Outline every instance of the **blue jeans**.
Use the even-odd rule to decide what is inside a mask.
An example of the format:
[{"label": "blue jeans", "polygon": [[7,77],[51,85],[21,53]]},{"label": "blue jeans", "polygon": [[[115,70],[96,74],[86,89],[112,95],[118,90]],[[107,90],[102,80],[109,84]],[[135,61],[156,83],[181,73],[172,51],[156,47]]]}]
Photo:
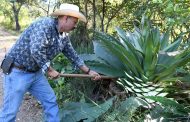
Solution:
[{"label": "blue jeans", "polygon": [[4,86],[3,84],[4,90],[4,99],[2,108],[0,112],[0,122],[15,122],[16,116],[17,113],[22,102],[23,97],[26,92],[28,91],[41,102],[44,110],[46,121],[51,122],[59,122],[58,107],[56,100],[56,97],[46,78],[42,72],[40,71],[39,71],[35,73],[31,73],[19,70],[15,68],[14,67],[9,75],[4,75]]}]

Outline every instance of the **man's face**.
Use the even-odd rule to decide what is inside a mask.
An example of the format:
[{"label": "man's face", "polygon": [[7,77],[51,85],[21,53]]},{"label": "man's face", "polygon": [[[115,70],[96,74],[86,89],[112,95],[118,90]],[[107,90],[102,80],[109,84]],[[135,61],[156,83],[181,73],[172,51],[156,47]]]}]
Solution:
[{"label": "man's face", "polygon": [[58,24],[59,32],[68,32],[74,29],[75,28],[76,28],[78,20],[78,18],[67,16],[66,16],[59,17],[59,21],[58,19],[59,23]]}]

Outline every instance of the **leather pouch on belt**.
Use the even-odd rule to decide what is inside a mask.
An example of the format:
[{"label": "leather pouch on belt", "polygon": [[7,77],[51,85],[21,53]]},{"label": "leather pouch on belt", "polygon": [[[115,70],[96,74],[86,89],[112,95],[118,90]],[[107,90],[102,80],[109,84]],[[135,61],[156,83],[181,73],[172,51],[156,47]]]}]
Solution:
[{"label": "leather pouch on belt", "polygon": [[3,71],[3,73],[8,74],[10,73],[12,66],[14,62],[14,58],[10,57],[11,56],[6,56],[4,60],[2,61],[1,66],[1,67]]}]

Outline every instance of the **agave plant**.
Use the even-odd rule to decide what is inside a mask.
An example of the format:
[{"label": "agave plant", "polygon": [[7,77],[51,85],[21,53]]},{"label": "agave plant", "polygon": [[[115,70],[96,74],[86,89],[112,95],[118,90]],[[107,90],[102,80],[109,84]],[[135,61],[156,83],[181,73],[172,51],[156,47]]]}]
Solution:
[{"label": "agave plant", "polygon": [[185,65],[190,59],[190,49],[182,50],[178,50],[182,39],[181,35],[173,40],[170,39],[170,32],[169,30],[164,33],[160,33],[159,28],[154,28],[150,25],[149,21],[143,21],[146,19],[142,19],[141,27],[137,28],[136,26],[134,32],[125,31],[118,27],[116,29],[118,36],[116,37],[105,33],[99,32],[95,33],[96,37],[96,41],[93,42],[94,46],[94,54],[82,54],[83,59],[91,64],[91,68],[105,75],[115,76],[116,77],[120,77],[120,80],[118,80],[118,83],[123,86],[126,90],[136,94],[138,96],[155,96],[157,95],[164,96],[167,94],[160,94],[163,90],[162,86],[154,84],[157,83],[170,83],[182,79],[182,77],[178,77],[174,74],[176,74],[176,68]]}]

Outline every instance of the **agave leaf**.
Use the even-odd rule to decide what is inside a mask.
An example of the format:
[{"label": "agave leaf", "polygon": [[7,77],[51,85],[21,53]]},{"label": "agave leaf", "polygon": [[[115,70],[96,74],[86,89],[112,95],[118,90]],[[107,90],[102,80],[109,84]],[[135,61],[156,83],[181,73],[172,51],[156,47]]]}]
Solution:
[{"label": "agave leaf", "polygon": [[159,94],[159,92],[155,91],[150,91],[152,92],[144,93],[143,96],[155,96]]},{"label": "agave leaf", "polygon": [[148,87],[151,91],[155,90],[156,88],[152,86]]},{"label": "agave leaf", "polygon": [[124,75],[124,74],[123,70],[121,70],[117,68],[115,68],[108,64],[103,60],[99,59],[95,54],[81,54],[80,57],[85,61],[91,61],[90,68],[100,73],[105,75],[119,77],[123,77]]},{"label": "agave leaf", "polygon": [[178,38],[171,44],[165,48],[164,47],[163,51],[168,52],[176,51],[180,45],[180,44],[182,40],[182,38],[180,37]]},{"label": "agave leaf", "polygon": [[116,56],[112,55],[110,54],[112,53],[108,53],[105,49],[106,48],[102,48],[104,47],[99,43],[95,41],[93,42],[94,46],[94,51],[97,57],[99,57],[104,60],[106,61],[106,63],[112,66],[117,69],[123,69],[123,67],[122,63]]},{"label": "agave leaf", "polygon": [[170,63],[174,61],[174,56],[169,56],[167,53],[163,52],[159,52],[157,64],[156,69],[156,74],[158,72],[162,72],[163,71],[167,68],[169,68],[167,67],[172,64]]},{"label": "agave leaf", "polygon": [[160,52],[159,55],[157,67],[157,71],[155,72],[161,72],[168,68],[169,67],[174,67],[171,65],[177,66],[175,67],[182,66],[188,62],[189,60],[189,55],[188,55],[190,51],[184,51],[180,53],[178,52]]},{"label": "agave leaf", "polygon": [[[144,39],[142,37],[141,30],[135,26],[135,32],[134,30],[132,37],[131,35],[131,40],[132,40],[137,43],[137,45],[141,46],[140,47],[140,50],[139,51],[143,53],[143,51]],[[139,49],[138,47],[137,49]],[[133,37],[134,37],[134,38],[133,39]],[[136,45],[135,46],[136,48]]]},{"label": "agave leaf", "polygon": [[148,103],[143,100],[142,99],[137,97],[138,98],[133,97],[129,97],[131,98],[128,98],[124,101],[122,102],[120,107],[117,109],[119,110],[121,114],[125,114],[125,116],[128,116],[134,113],[138,107],[143,106],[149,107]]},{"label": "agave leaf", "polygon": [[[148,103],[142,99],[138,97],[130,97],[128,98],[120,104],[124,104],[120,106],[122,107],[119,108],[120,112],[122,112],[122,113],[128,109],[126,108],[130,108],[133,107],[131,108],[135,107],[139,106],[137,107],[141,106],[145,106],[150,107]],[[131,106],[131,104],[134,104],[134,106]]]},{"label": "agave leaf", "polygon": [[160,93],[157,95],[156,96],[164,97],[169,94],[167,93]]},{"label": "agave leaf", "polygon": [[[130,56],[129,59],[133,61],[134,64],[139,71],[139,72],[143,72],[139,61],[139,57],[137,53],[135,52],[137,52],[135,47],[133,46],[133,42],[127,37],[125,31],[120,28],[116,28],[116,30],[118,34],[123,40],[126,44],[129,50],[130,51],[126,50],[125,53],[126,54],[128,54],[125,56]],[[128,52],[130,53],[127,53]]]},{"label": "agave leaf", "polygon": [[127,32],[127,35],[130,35],[128,36],[129,40],[131,40],[136,50],[141,53],[143,52],[142,48],[140,44],[141,40],[140,42],[140,35],[139,32],[138,34],[136,30],[134,33]]},{"label": "agave leaf", "polygon": [[144,91],[143,90],[136,87],[134,89],[133,87],[133,92],[136,93],[144,94]]},{"label": "agave leaf", "polygon": [[163,106],[157,105],[153,108],[152,109],[150,112],[151,120],[153,120],[157,122],[159,122],[163,121],[164,122],[164,119],[170,117],[171,119],[172,114],[167,111],[166,108],[161,107]]},{"label": "agave leaf", "polygon": [[137,73],[137,69],[135,69],[141,67],[139,66],[135,68],[132,64],[133,64],[133,63],[137,65],[139,65],[131,61],[134,60],[133,61],[136,59],[132,60],[134,59],[131,60],[131,58],[133,58],[133,56],[131,54],[131,52],[129,52],[124,48],[120,45],[113,43],[108,43],[107,40],[102,40],[101,43],[103,43],[107,48],[108,50],[109,48],[109,52],[110,52],[114,55],[118,57],[123,63],[123,66],[124,64],[126,70],[130,70],[129,69],[133,72],[131,73],[135,73],[136,75],[140,75]]},{"label": "agave leaf", "polygon": [[85,103],[77,103],[71,102],[73,103],[67,103],[65,104],[63,109],[60,110],[60,117],[62,121],[73,122],[79,121],[83,120],[85,122],[89,122],[93,121],[98,118],[98,117],[104,113],[112,106],[113,98],[112,98],[100,105]]},{"label": "agave leaf", "polygon": [[134,92],[133,88],[126,86],[125,86],[128,91],[132,93]]},{"label": "agave leaf", "polygon": [[142,91],[146,93],[151,91],[147,88],[141,88]]},{"label": "agave leaf", "polygon": [[144,65],[143,64],[144,68],[144,71],[147,71],[146,73],[146,77],[148,75],[149,76],[151,76],[147,74],[147,73],[149,69],[150,65],[152,61],[153,54],[152,50],[153,46],[152,38],[148,35],[147,34],[148,37],[145,41],[146,48],[144,50],[144,57],[145,55],[144,59],[144,63],[143,61]]},{"label": "agave leaf", "polygon": [[[174,61],[173,62],[175,63],[171,63],[168,68],[167,68],[162,72],[159,74],[156,75],[158,76],[155,81],[161,79],[165,78],[164,77],[168,78],[165,76],[169,76],[173,74],[176,68],[185,64],[190,60],[190,54],[187,55],[183,58],[178,59],[175,57],[174,56]],[[183,53],[182,54],[183,56]]]},{"label": "agave leaf", "polygon": [[163,71],[163,72],[155,74],[155,81],[160,81],[160,80],[169,76],[175,75],[174,74],[174,72],[176,67],[168,67],[168,68]]},{"label": "agave leaf", "polygon": [[139,82],[143,82],[143,80],[135,76],[134,75],[135,80]]},{"label": "agave leaf", "polygon": [[174,82],[182,78],[183,77],[165,77],[162,79],[160,79],[160,82],[164,82],[162,83],[167,82],[172,82],[173,81]]},{"label": "agave leaf", "polygon": [[190,82],[190,74],[185,75],[184,77],[180,78],[181,81],[186,82]]},{"label": "agave leaf", "polygon": [[167,47],[168,46],[169,34],[169,29],[165,32],[167,33],[164,33],[162,38],[161,39],[161,50]]},{"label": "agave leaf", "polygon": [[79,55],[84,61],[88,61],[95,62],[104,63],[105,65],[106,62],[97,57],[95,54],[81,54]]},{"label": "agave leaf", "polygon": [[123,79],[123,81],[125,81],[128,86],[129,84],[129,86],[134,88],[134,85],[127,80],[128,79]]},{"label": "agave leaf", "polygon": [[123,77],[125,74],[123,70],[116,69],[111,66],[105,64],[99,63],[94,63],[96,64],[91,64],[90,67],[91,69],[100,73],[101,74],[107,75],[108,76],[119,77]]},{"label": "agave leaf", "polygon": [[158,45],[160,42],[160,32],[158,28],[154,28],[152,31],[152,40],[154,44],[154,45]]},{"label": "agave leaf", "polygon": [[135,80],[133,76],[129,75],[126,71],[125,73],[126,77],[132,80]]},{"label": "agave leaf", "polygon": [[116,83],[125,89],[126,93],[128,93],[128,89],[126,87],[122,82],[120,79],[116,81]]},{"label": "agave leaf", "polygon": [[177,63],[178,68],[180,66],[184,66],[186,64],[190,61],[190,49],[188,50],[186,50],[181,53],[180,54],[175,56],[175,60],[173,64],[171,65],[176,65]]},{"label": "agave leaf", "polygon": [[[145,49],[144,56],[145,54],[144,63],[144,69],[146,72],[146,76],[151,77],[154,72],[155,68],[156,68],[155,64],[157,63],[157,57],[158,59],[157,53],[158,55],[158,51],[160,48],[159,37],[160,33],[159,35],[159,30],[157,29],[155,29],[151,32],[147,34],[149,35],[146,35],[147,39],[145,39]],[[149,80],[152,80],[150,77]]]},{"label": "agave leaf", "polygon": [[161,92],[163,89],[164,88],[159,88],[155,89],[155,91]]},{"label": "agave leaf", "polygon": [[136,82],[132,83],[137,87],[140,87],[138,88],[142,87],[142,85],[138,83],[134,83]]},{"label": "agave leaf", "polygon": [[113,45],[118,48],[116,49],[112,49],[114,48],[110,49],[110,53],[111,51],[113,55],[114,54],[123,62],[121,63],[125,66],[122,68],[126,68],[124,69],[129,72],[129,71],[133,71],[131,72],[137,75],[138,75],[138,73],[134,66],[132,64],[130,60],[129,61],[129,56],[127,57],[126,55],[131,55],[127,53],[123,54],[125,53],[121,53],[121,52],[125,52],[125,49],[124,49],[118,45],[111,44]]},{"label": "agave leaf", "polygon": [[[126,40],[130,42],[131,44],[134,43],[130,40],[129,39],[126,34],[126,32],[122,29],[118,27],[117,26],[115,30],[117,31],[117,32],[119,36],[120,37],[124,40]],[[123,40],[123,42],[124,42],[124,41]],[[125,43],[124,44],[125,46]],[[127,46],[127,45],[126,44],[126,46]]]},{"label": "agave leaf", "polygon": [[118,40],[112,36],[108,34],[102,32],[96,31],[94,32],[96,33],[94,33],[96,37],[100,39],[101,40],[105,40],[116,43],[118,42]]},{"label": "agave leaf", "polygon": [[144,100],[140,98],[136,97],[131,97],[129,98],[128,98],[124,101],[121,102],[120,105],[113,110],[108,114],[110,115],[106,116],[105,120],[102,121],[107,122],[128,122],[132,121],[132,117],[136,115],[136,113],[135,113],[138,109],[139,107],[143,106],[147,108],[150,107],[148,103]]},{"label": "agave leaf", "polygon": [[186,114],[187,116],[190,111],[190,109],[189,109],[178,103],[177,102],[167,98],[158,96],[147,96],[144,98],[147,98],[155,101],[161,103],[161,105],[167,107],[167,106],[172,108],[175,109],[177,113],[175,114],[179,114],[184,115]]}]

